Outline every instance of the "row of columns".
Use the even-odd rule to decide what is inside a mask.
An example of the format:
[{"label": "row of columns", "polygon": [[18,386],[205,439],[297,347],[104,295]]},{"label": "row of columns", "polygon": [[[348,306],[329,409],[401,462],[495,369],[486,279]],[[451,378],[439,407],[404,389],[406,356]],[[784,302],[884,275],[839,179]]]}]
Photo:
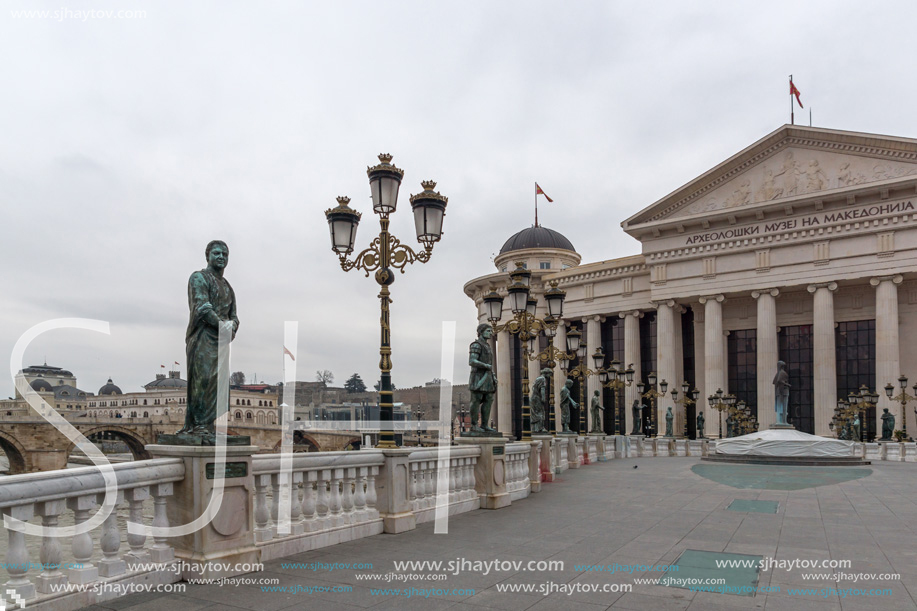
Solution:
[{"label": "row of columns", "polygon": [[[837,398],[834,295],[838,287],[835,282],[808,285],[807,290],[813,297],[813,317],[815,424],[815,435],[834,436],[829,427]],[[727,342],[723,327],[723,294],[701,296],[698,300],[702,310],[695,306],[695,372],[700,398],[697,410],[708,411],[706,398],[720,388],[727,392]],[[876,430],[881,430],[880,414],[886,406],[899,418],[899,410],[887,398],[883,389],[886,383],[896,384],[900,371],[898,308],[898,287],[904,279],[901,275],[873,277],[869,283],[876,288],[876,379],[873,388],[881,396],[876,411]],[[657,321],[657,377],[669,383],[669,393],[657,400],[656,410],[657,434],[664,434],[666,410],[671,406],[675,414],[674,435],[681,435],[685,428],[686,411],[683,405],[675,405],[670,394],[672,388],[679,390],[684,377],[681,315],[685,308],[673,300],[655,302]],[[759,431],[775,423],[773,378],[779,356],[776,299],[781,293],[776,287],[752,291],[757,307],[757,390]],[[640,320],[644,312],[636,310],[617,314],[624,322],[624,365],[634,365],[636,383],[625,389],[622,424],[628,434],[633,428],[632,404],[638,398],[636,382],[642,379],[640,346]],[[500,432],[512,434],[511,368],[509,344],[511,336],[505,331],[498,334],[496,349],[498,373],[498,390],[495,419]],[[601,324],[606,317],[594,315],[585,318],[588,365],[592,365],[591,355],[601,343]],[[560,423],[559,388],[565,378],[558,364],[554,372],[555,390],[555,419]],[[594,392],[601,388],[597,375],[588,379],[584,406],[590,419],[589,402]],[[706,436],[717,435],[716,415],[714,411],[707,419]],[[560,325],[554,345],[561,347],[566,346],[566,328]],[[539,363],[531,362],[529,371],[538,372]],[[908,422],[908,430],[917,430],[917,422]],[[609,404],[605,417],[614,417]]]}]

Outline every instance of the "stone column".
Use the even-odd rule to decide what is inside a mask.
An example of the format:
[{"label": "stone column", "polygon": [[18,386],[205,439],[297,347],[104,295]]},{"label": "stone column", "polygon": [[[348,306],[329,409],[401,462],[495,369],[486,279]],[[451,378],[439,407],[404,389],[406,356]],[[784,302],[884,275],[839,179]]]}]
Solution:
[{"label": "stone column", "polygon": [[696,387],[699,392],[699,403],[701,404],[697,409],[704,411],[706,417],[709,406],[707,398],[711,393],[706,387],[704,374],[705,368],[705,320],[704,318],[705,308],[698,305],[693,305],[694,315],[694,346],[695,368],[695,377]]},{"label": "stone column", "polygon": [[704,377],[705,391],[707,395],[714,394],[719,389],[727,392],[724,346],[722,307],[725,297],[721,294],[702,297],[698,300],[704,305],[704,369],[705,373]]},{"label": "stone column", "polygon": [[[890,413],[896,416],[896,429],[901,429],[900,403],[890,401],[884,391],[885,384],[891,383],[895,388],[895,395],[901,392],[897,379],[901,375],[900,364],[898,296],[898,286],[904,278],[900,275],[876,277],[870,279],[870,284],[876,288],[876,377],[874,391],[880,396],[876,411],[876,424],[877,438],[881,437],[882,423],[880,416],[884,408],[888,408]],[[910,428],[915,425],[912,417],[908,424],[908,432],[913,436],[915,429]]]},{"label": "stone column", "polygon": [[[553,408],[555,415],[555,432],[562,430],[560,403],[560,388],[565,382],[565,377],[562,369],[560,360],[557,360],[555,367],[552,382],[554,398]],[[565,322],[561,321],[558,327],[555,339],[555,346],[560,350],[566,352],[567,346],[567,335]]]},{"label": "stone column", "polygon": [[[685,399],[681,384],[685,381],[682,314],[686,312],[686,308],[680,304],[676,304],[674,308],[674,323],[673,327],[674,339],[675,377],[676,378],[675,385],[669,387],[670,393],[673,387],[679,392],[679,399]],[[687,416],[687,411],[684,403],[674,406],[675,419],[673,424],[674,428],[673,432],[676,437],[684,437],[686,428],[685,423]]]},{"label": "stone column", "polygon": [[[594,362],[592,357],[596,349],[601,346],[601,323],[605,317],[596,315],[589,317],[585,320],[586,324],[587,356],[588,367],[594,370]],[[591,420],[591,409],[589,409],[593,395],[596,390],[600,390],[600,381],[597,375],[593,375],[588,377],[583,409],[586,409],[586,433],[592,430],[594,424]],[[606,354],[606,361],[610,362],[611,358]],[[601,428],[601,422],[599,422],[599,428]]]},{"label": "stone column", "polygon": [[[656,405],[656,418],[657,436],[663,436],[665,432],[665,417],[668,407],[673,406],[672,398],[670,393],[677,383],[676,378],[677,374],[675,364],[674,310],[675,304],[674,299],[660,302],[656,302],[657,316],[657,368],[658,384],[665,380],[668,384],[665,395],[658,397]],[[675,424],[673,420],[673,435],[675,432]]]},{"label": "stone column", "polygon": [[511,370],[510,343],[513,339],[507,331],[502,331],[498,334],[496,344],[497,372],[496,421],[498,432],[506,434],[513,434],[511,381],[512,377]]},{"label": "stone column", "polygon": [[751,292],[752,297],[757,300],[757,322],[756,337],[757,351],[756,355],[757,369],[756,373],[757,389],[757,416],[760,430],[764,430],[776,423],[775,394],[773,379],[777,369],[776,365],[779,358],[775,299],[779,294],[779,290],[775,288]]},{"label": "stone column", "polygon": [[829,427],[837,401],[836,358],[833,292],[837,289],[837,283],[831,282],[810,285],[806,290],[814,295],[813,329],[814,359],[814,431],[816,435],[834,437]]},{"label": "stone column", "polygon": [[633,366],[635,372],[634,377],[634,383],[629,387],[625,388],[623,412],[624,412],[625,434],[629,434],[634,426],[631,407],[637,396],[637,383],[641,378],[640,333],[639,319],[643,316],[639,309],[634,311],[618,314],[625,322],[624,366]]}]

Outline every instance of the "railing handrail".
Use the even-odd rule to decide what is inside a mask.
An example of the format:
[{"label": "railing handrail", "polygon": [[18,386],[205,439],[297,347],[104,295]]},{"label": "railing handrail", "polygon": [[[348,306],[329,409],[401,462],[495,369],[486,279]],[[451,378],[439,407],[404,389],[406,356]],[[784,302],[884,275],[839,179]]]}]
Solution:
[{"label": "railing handrail", "polygon": [[512,443],[508,443],[505,450],[506,454],[521,454],[530,452],[530,442],[514,442]]},{"label": "railing handrail", "polygon": [[[311,452],[302,452],[294,453],[292,459],[292,469],[296,471],[305,471],[331,468],[381,466],[384,464],[384,456],[381,450],[362,450],[360,451]],[[281,468],[281,454],[259,454],[252,457],[252,471],[254,475],[265,475],[279,473]]]},{"label": "railing handrail", "polygon": [[[481,454],[481,446],[449,446],[449,454],[450,458],[456,458],[479,457]],[[423,448],[411,452],[408,462],[410,463],[424,461],[439,460],[439,450],[436,448]]]},{"label": "railing handrail", "polygon": [[[106,489],[104,477],[98,467],[90,466],[70,469],[12,475],[0,479],[0,508],[4,508],[86,495],[104,493]],[[185,474],[184,461],[180,458],[157,458],[116,464],[112,464],[119,489],[123,489],[180,481],[184,479]]]}]

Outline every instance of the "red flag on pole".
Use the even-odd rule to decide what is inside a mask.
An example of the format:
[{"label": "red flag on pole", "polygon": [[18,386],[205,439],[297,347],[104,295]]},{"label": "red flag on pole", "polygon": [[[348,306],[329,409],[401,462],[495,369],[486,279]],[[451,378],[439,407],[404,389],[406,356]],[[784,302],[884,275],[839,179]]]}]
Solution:
[{"label": "red flag on pole", "polygon": [[800,98],[801,93],[795,86],[791,79],[790,84],[790,94],[796,97],[796,100],[800,107],[800,108],[804,108]]},{"label": "red flag on pole", "polygon": [[289,355],[292,360],[295,361],[295,358],[291,351],[289,351],[284,345],[283,350],[283,351],[285,355]]},{"label": "red flag on pole", "polygon": [[161,368],[164,369],[165,369],[165,365],[161,365]]},{"label": "red flag on pole", "polygon": [[553,203],[553,201],[540,187],[537,183],[535,183],[536,189],[536,196],[539,195],[543,195],[549,202]]},{"label": "red flag on pole", "polygon": [[174,365],[179,366],[180,366],[180,363],[178,362],[174,362]]}]

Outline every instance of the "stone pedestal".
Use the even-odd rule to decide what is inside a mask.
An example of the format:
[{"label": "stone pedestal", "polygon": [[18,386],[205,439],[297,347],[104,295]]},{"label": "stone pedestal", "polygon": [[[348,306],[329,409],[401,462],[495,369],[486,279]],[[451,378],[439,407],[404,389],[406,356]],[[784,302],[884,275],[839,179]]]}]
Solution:
[{"label": "stone pedestal", "polygon": [[694,457],[699,457],[703,455],[703,450],[704,440],[688,440],[686,446],[687,444],[687,455]]},{"label": "stone pedestal", "polygon": [[555,439],[554,443],[555,463],[555,474],[559,474],[569,469],[568,453],[569,447],[569,442],[568,435],[558,434]]},{"label": "stone pedestal", "polygon": [[687,440],[682,438],[674,440],[674,455],[681,457],[687,456]]},{"label": "stone pedestal", "polygon": [[655,440],[647,437],[642,439],[642,451],[641,456],[648,457],[656,455]]},{"label": "stone pedestal", "polygon": [[917,443],[913,442],[907,442],[902,444],[903,448],[903,460],[907,462],[917,462]]},{"label": "stone pedestal", "polygon": [[543,443],[539,440],[533,440],[531,443],[528,461],[529,467],[529,471],[530,493],[540,492],[542,484],[540,463],[541,461],[541,450]]},{"label": "stone pedestal", "polygon": [[884,449],[884,444],[874,443],[864,443],[866,455],[865,456],[866,460],[884,460],[885,456]]},{"label": "stone pedestal", "polygon": [[568,450],[568,459],[570,468],[580,468],[584,463],[584,446],[585,438],[582,437],[578,436],[571,436],[568,441],[569,445]]},{"label": "stone pedestal", "polygon": [[880,444],[885,446],[884,456],[884,460],[896,462],[903,460],[902,447],[903,444],[898,442],[883,442]]},{"label": "stone pedestal", "polygon": [[498,509],[510,505],[511,501],[506,489],[505,454],[506,440],[502,438],[463,438],[455,439],[458,445],[479,445],[482,450],[475,467],[475,488],[480,498],[482,509]]},{"label": "stone pedestal", "polygon": [[656,456],[663,457],[673,456],[674,452],[674,439],[664,437],[655,439]]},{"label": "stone pedestal", "polygon": [[590,464],[593,462],[597,462],[597,457],[596,436],[589,434],[584,439],[583,464]]},{"label": "stone pedestal", "polygon": [[593,440],[591,445],[594,447],[594,456],[596,461],[603,462],[607,460],[607,437],[603,434],[590,434],[590,438]]},{"label": "stone pedestal", "polygon": [[555,438],[549,434],[532,435],[533,441],[541,441],[540,452],[540,460],[541,482],[553,482],[555,473],[555,455],[553,446]]},{"label": "stone pedestal", "polygon": [[216,472],[216,446],[184,446],[152,444],[145,448],[155,457],[175,457],[183,459],[185,468],[185,479],[174,483],[174,493],[166,507],[170,527],[175,528],[190,523],[204,513],[209,504],[215,486],[222,474],[223,496],[219,507],[211,520],[190,534],[168,538],[175,551],[175,556],[183,561],[182,579],[215,579],[234,576],[249,571],[234,571],[234,565],[260,562],[260,550],[255,547],[253,509],[250,501],[254,492],[254,479],[252,471],[252,455],[259,450],[257,446],[226,446],[224,473]]},{"label": "stone pedestal", "polygon": [[628,450],[628,457],[643,457],[643,444],[644,436],[633,435],[627,437],[629,449]]},{"label": "stone pedestal", "polygon": [[408,461],[411,453],[411,449],[383,449],[383,454],[385,461],[376,480],[377,508],[383,520],[383,532],[394,534],[416,529],[416,518],[409,497],[405,492],[410,488],[410,477]]}]

